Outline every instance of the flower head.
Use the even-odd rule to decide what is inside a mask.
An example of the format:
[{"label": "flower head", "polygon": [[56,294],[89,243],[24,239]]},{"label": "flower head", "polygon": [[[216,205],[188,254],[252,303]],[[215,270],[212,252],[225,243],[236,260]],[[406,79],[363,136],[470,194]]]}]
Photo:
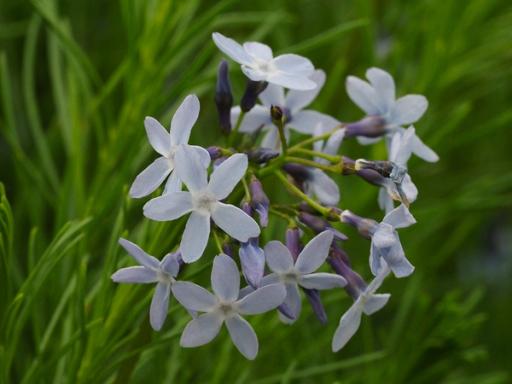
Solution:
[{"label": "flower head", "polygon": [[246,242],[250,238],[258,236],[260,232],[260,228],[252,218],[239,208],[233,205],[220,202],[230,194],[236,185],[245,174],[248,165],[247,156],[243,154],[232,155],[215,168],[208,182],[206,169],[195,151],[186,147],[181,147],[176,154],[176,170],[180,179],[184,182],[189,191],[174,192],[150,200],[144,207],[144,215],[152,220],[163,221],[174,220],[186,214],[191,213],[184,230],[180,246],[180,250],[184,262],[189,263],[195,261],[201,257],[208,242],[210,231],[210,219],[230,236],[242,242]]},{"label": "flower head", "polygon": [[154,330],[159,331],[162,327],[167,315],[169,303],[171,286],[177,281],[175,279],[178,274],[180,266],[178,261],[179,253],[169,253],[161,261],[143,251],[139,246],[125,239],[121,238],[118,243],[141,265],[132,267],[123,268],[115,272],[111,277],[114,282],[123,283],[138,283],[142,284],[157,283],[156,289],[150,307],[150,324]]},{"label": "flower head", "polygon": [[218,48],[232,59],[240,64],[243,72],[250,79],[254,81],[264,81],[272,84],[276,84],[290,89],[305,90],[315,89],[316,85],[309,77],[314,72],[314,66],[308,59],[298,55],[292,54],[284,54],[274,58],[271,48],[264,44],[257,42],[247,42],[241,45],[232,39],[224,36],[217,32],[213,32],[212,37],[214,42]]},{"label": "flower head", "polygon": [[214,294],[191,282],[177,282],[172,288],[174,296],[186,309],[204,313],[189,322],[182,333],[180,344],[184,347],[195,347],[206,344],[215,338],[219,332],[222,324],[225,324],[232,340],[237,349],[248,359],[254,359],[258,352],[258,342],[257,337],[252,327],[241,315],[251,315],[263,313],[274,309],[282,303],[286,294],[283,284],[272,284],[257,289],[240,299],[240,277],[238,269],[233,259],[228,256],[222,254],[215,257],[212,270],[211,281]]},{"label": "flower head", "polygon": [[[174,171],[176,165],[175,156],[178,146],[187,145],[190,136],[191,130],[198,117],[200,106],[197,96],[193,95],[189,95],[184,100],[175,113],[172,119],[170,133],[155,119],[151,117],[146,117],[144,123],[149,142],[155,151],[161,155],[137,176],[130,188],[130,195],[135,198],[143,197],[148,195],[158,188],[166,178],[168,178],[164,193],[173,192],[181,190],[181,182]],[[210,159],[208,152],[204,149],[198,146],[189,146],[196,152],[200,158],[202,163],[208,166]]]}]

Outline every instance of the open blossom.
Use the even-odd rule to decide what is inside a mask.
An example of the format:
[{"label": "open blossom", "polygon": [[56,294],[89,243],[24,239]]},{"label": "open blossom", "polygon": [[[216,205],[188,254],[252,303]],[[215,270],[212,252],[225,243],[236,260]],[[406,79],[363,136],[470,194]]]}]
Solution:
[{"label": "open blossom", "polygon": [[332,340],[332,351],[336,352],[343,348],[346,344],[357,331],[360,325],[362,314],[370,315],[378,311],[384,307],[390,298],[390,294],[380,294],[374,293],[379,289],[383,282],[390,272],[388,267],[385,264],[379,271],[375,277],[367,287],[362,291],[355,286],[358,292],[357,298],[347,312],[341,318]]},{"label": "open blossom", "polygon": [[[369,68],[365,74],[370,83],[353,76],[348,76],[346,83],[347,92],[352,101],[370,116],[376,116],[381,117],[384,121],[384,125],[383,129],[390,135],[396,132],[404,131],[402,126],[411,124],[419,120],[425,112],[428,106],[428,101],[423,95],[408,95],[395,99],[395,84],[391,75],[379,68]],[[414,134],[412,145],[412,152],[419,157],[430,162],[436,162],[438,158],[437,154],[422,142],[418,136]],[[370,138],[360,137],[359,141],[363,144],[371,143],[380,140],[380,138]]]},{"label": "open blossom", "polygon": [[144,215],[152,220],[163,221],[174,220],[186,214],[191,213],[184,230],[180,246],[180,250],[184,262],[189,263],[195,261],[201,257],[208,242],[210,231],[210,219],[230,236],[242,242],[246,242],[250,238],[258,236],[260,232],[260,228],[254,220],[239,208],[220,201],[227,197],[245,174],[248,164],[247,156],[243,154],[236,154],[223,161],[212,173],[209,182],[207,178],[207,170],[202,164],[195,150],[182,146],[176,153],[176,171],[179,177],[187,186],[188,191],[173,192],[153,199],[144,205]]},{"label": "open blossom", "polygon": [[[255,105],[250,111],[245,114],[240,127],[240,131],[246,133],[254,133],[261,128],[265,133],[261,145],[262,147],[280,150],[281,146],[277,127],[273,124],[270,110],[271,106],[278,106],[283,111],[284,119],[285,136],[289,138],[289,130],[292,129],[304,134],[312,135],[316,133],[314,128],[320,125],[325,132],[333,129],[341,123],[331,116],[312,110],[304,110],[316,97],[325,83],[325,73],[321,70],[316,70],[309,78],[318,85],[315,89],[305,91],[303,90],[291,90],[286,93],[283,87],[273,84],[269,84],[267,88],[259,96],[262,105]],[[241,111],[240,107],[232,107],[231,114],[232,125],[236,122]]]},{"label": "open blossom", "polygon": [[[174,171],[175,165],[175,155],[177,150],[180,145],[187,145],[190,136],[191,130],[198,117],[200,106],[198,98],[194,95],[189,95],[184,100],[175,113],[172,119],[170,133],[155,119],[151,117],[146,117],[144,123],[149,142],[156,152],[161,155],[137,176],[130,189],[130,195],[135,198],[143,197],[148,195],[158,188],[167,177],[168,179],[165,188],[165,193],[177,191],[181,189],[181,182]],[[202,162],[208,166],[210,159],[208,152],[204,149],[198,146],[189,146],[197,152],[200,157]]]},{"label": "open blossom", "polygon": [[150,307],[150,324],[154,330],[159,331],[162,327],[167,316],[170,297],[171,286],[177,281],[175,279],[179,271],[178,253],[169,253],[161,261],[143,251],[139,246],[125,239],[121,238],[118,243],[141,265],[132,267],[123,268],[115,272],[111,277],[114,282],[123,283],[138,283],[142,284],[157,283]]},{"label": "open blossom", "polygon": [[316,83],[309,78],[313,74],[314,68],[313,64],[308,59],[298,55],[292,54],[286,54],[280,55],[274,58],[272,50],[269,46],[258,42],[247,42],[241,45],[232,39],[216,32],[212,34],[213,41],[219,49],[235,61],[241,64],[241,69],[248,78],[254,81],[264,81],[272,84],[276,84],[291,89],[304,90],[308,90],[316,88]]},{"label": "open blossom", "polygon": [[[326,273],[322,272],[314,273],[325,261],[328,255],[329,249],[333,239],[333,233],[330,231],[324,231],[312,239],[299,254],[295,262],[288,248],[279,241],[272,241],[267,244],[264,249],[267,263],[272,273],[264,277],[262,281],[262,285],[278,282],[284,283],[286,287],[286,297],[283,304],[287,309],[289,315],[293,317],[293,321],[299,317],[301,310],[301,300],[298,287],[322,290],[342,287],[346,284],[346,280],[342,277],[336,274]],[[284,316],[280,317],[284,320]]]},{"label": "open blossom", "polygon": [[187,309],[204,313],[195,318],[188,323],[181,336],[180,344],[184,347],[197,347],[208,343],[216,337],[224,323],[232,340],[237,349],[248,359],[254,359],[258,352],[258,342],[257,337],[252,327],[241,315],[249,315],[260,314],[274,309],[282,303],[286,294],[284,286],[280,283],[268,285],[257,289],[240,299],[240,277],[238,269],[233,259],[226,255],[222,254],[214,258],[211,279],[213,294],[200,286],[190,282],[178,282],[173,285],[173,293],[178,301]]}]

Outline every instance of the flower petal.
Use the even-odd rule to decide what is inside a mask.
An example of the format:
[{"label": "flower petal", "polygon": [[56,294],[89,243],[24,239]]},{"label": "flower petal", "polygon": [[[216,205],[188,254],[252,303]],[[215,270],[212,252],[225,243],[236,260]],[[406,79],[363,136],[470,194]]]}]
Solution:
[{"label": "flower petal", "polygon": [[285,106],[290,110],[292,114],[301,110],[308,105],[315,99],[322,88],[325,82],[326,77],[324,71],[319,69],[314,71],[312,75],[308,77],[318,85],[315,89],[303,91],[295,90],[291,90],[287,93]]},{"label": "flower petal", "polygon": [[380,112],[378,97],[373,87],[365,81],[353,76],[348,76],[346,82],[346,86],[347,92],[351,100],[364,111],[368,115],[378,115]]},{"label": "flower petal", "polygon": [[246,280],[251,286],[255,287],[259,286],[264,273],[265,263],[265,258],[264,251],[257,244],[255,244],[250,240],[247,242],[241,244],[239,251],[239,256],[241,264],[243,274]]},{"label": "flower petal", "polygon": [[[273,61],[273,63],[276,67],[279,70],[286,73],[297,76],[303,76],[308,77],[312,75],[314,71],[314,67],[310,60],[302,56],[294,54],[284,54],[276,57]],[[316,82],[315,85],[316,88]]]},{"label": "flower petal", "polygon": [[280,316],[281,321],[288,324],[295,322],[298,318],[301,312],[301,299],[297,284],[290,283],[285,285],[286,289],[286,296],[283,304],[286,308],[288,314],[294,319],[291,319],[286,316]]},{"label": "flower petal", "polygon": [[381,249],[379,249],[379,254],[385,261],[393,273],[397,278],[406,277],[410,275],[414,272],[414,267],[409,261],[406,257],[402,245],[398,240],[392,247]]},{"label": "flower petal", "polygon": [[218,226],[230,236],[241,242],[247,242],[250,238],[259,236],[260,232],[260,229],[256,221],[239,208],[229,204],[224,204],[219,202],[212,214],[212,218],[216,225]]},{"label": "flower petal", "polygon": [[199,101],[196,95],[188,95],[177,109],[172,119],[170,133],[171,145],[174,146],[182,144],[187,144],[190,136],[191,130],[199,115],[200,105]]},{"label": "flower petal", "polygon": [[242,178],[244,176],[248,166],[248,162],[247,155],[238,153],[231,156],[215,169],[210,177],[210,180],[208,184],[208,188],[219,201],[227,197]]},{"label": "flower petal", "polygon": [[247,53],[241,45],[232,39],[224,36],[218,32],[214,32],[212,35],[212,39],[219,49],[235,61],[241,64],[249,65],[254,61]]},{"label": "flower petal", "polygon": [[131,186],[129,193],[132,198],[140,198],[148,195],[157,189],[169,174],[171,171],[168,161],[165,157],[160,157],[155,160],[139,174],[137,176]]},{"label": "flower petal", "polygon": [[340,193],[339,188],[335,181],[329,177],[326,173],[318,169],[311,169],[311,180],[309,180],[307,185],[310,190],[318,199],[322,203],[328,205],[337,205],[340,199]]},{"label": "flower petal", "polygon": [[199,259],[202,255],[207,245],[210,232],[210,217],[206,215],[203,215],[197,212],[192,212],[186,224],[182,237],[180,245],[180,250],[184,263],[191,263]]},{"label": "flower petal", "polygon": [[280,72],[273,72],[266,76],[266,81],[286,88],[300,90],[313,90],[316,86],[315,82],[311,80],[306,76],[294,75],[279,71]]},{"label": "flower petal", "polygon": [[391,295],[389,294],[373,294],[368,297],[365,302],[363,307],[363,311],[366,315],[370,315],[378,311],[386,305]]},{"label": "flower petal", "polygon": [[244,65],[242,65],[241,68],[242,71],[250,80],[255,81],[266,81],[268,76],[268,74],[266,71],[262,71],[261,69]]},{"label": "flower petal", "polygon": [[[273,124],[266,127],[268,127],[260,145],[263,148],[269,148],[276,151],[281,151],[281,144],[280,139],[278,133],[278,129]],[[290,135],[286,135],[290,131],[285,128],[285,137],[289,136]]]},{"label": "flower petal", "polygon": [[117,283],[140,283],[142,284],[153,283],[157,281],[157,275],[156,271],[147,268],[142,266],[134,266],[120,269],[114,273],[111,277],[112,280]]},{"label": "flower petal", "polygon": [[264,44],[257,42],[246,42],[243,44],[243,48],[247,54],[256,60],[264,61],[268,61],[272,60],[273,56],[272,49],[268,46]]},{"label": "flower petal", "polygon": [[286,246],[280,242],[275,240],[267,243],[264,249],[264,251],[269,268],[274,272],[278,273],[282,273],[290,271],[293,267],[294,262],[292,256],[290,252]]},{"label": "flower petal", "polygon": [[249,360],[253,360],[256,356],[258,352],[258,342],[257,337],[253,329],[249,323],[239,315],[236,315],[225,320],[226,325],[231,338],[234,344],[241,354]]},{"label": "flower petal", "polygon": [[166,182],[163,194],[164,195],[175,192],[180,192],[182,189],[182,183],[178,176],[176,172],[171,172],[171,173]]},{"label": "flower petal", "polygon": [[345,279],[341,276],[336,274],[328,273],[312,273],[300,277],[299,284],[303,287],[309,289],[315,289],[322,290],[345,286],[347,283]]},{"label": "flower petal", "polygon": [[280,283],[263,286],[255,290],[254,292],[250,293],[238,302],[238,309],[240,314],[253,315],[263,313],[276,308],[283,303],[286,296],[286,290],[284,285]]},{"label": "flower petal", "polygon": [[387,72],[381,69],[373,67],[367,70],[366,75],[371,84],[374,89],[376,94],[379,99],[379,103],[382,107],[380,112],[383,114],[391,109],[395,101],[395,84],[393,79],[391,75]]},{"label": "flower petal", "polygon": [[333,235],[332,231],[323,231],[312,239],[304,248],[299,255],[295,264],[295,268],[303,274],[310,274],[319,268],[324,262],[327,257],[333,239]]},{"label": "flower petal", "polygon": [[391,113],[390,122],[391,122],[397,125],[404,125],[411,124],[415,122],[420,119],[425,112],[428,107],[428,101],[424,96],[420,95],[409,95],[402,97],[397,100]]},{"label": "flower petal", "polygon": [[415,219],[412,215],[409,210],[405,205],[401,204],[401,205],[391,211],[384,216],[383,222],[387,223],[396,228],[403,228],[408,227],[416,223]]},{"label": "flower petal", "polygon": [[224,254],[220,254],[214,258],[211,277],[212,288],[215,294],[223,301],[233,302],[238,298],[240,287],[240,277],[238,268],[234,260],[230,257]]},{"label": "flower petal", "polygon": [[180,343],[181,346],[187,348],[196,347],[207,344],[217,336],[223,323],[223,318],[216,313],[206,313],[190,321],[185,328],[181,336]]},{"label": "flower petal", "polygon": [[[281,86],[274,84],[268,84],[264,91],[258,96],[260,100],[264,106],[269,107],[273,105],[276,105],[281,107],[285,107],[285,101],[284,90]],[[270,119],[270,112],[268,108],[266,107],[267,115]]]},{"label": "flower petal", "polygon": [[[269,108],[259,105],[255,105],[251,110],[244,115],[239,131],[246,133],[253,133],[262,127],[267,124],[271,124],[271,120]],[[235,126],[237,121],[240,114],[240,107],[236,106],[231,109],[231,118],[232,126]]]},{"label": "flower petal", "polygon": [[209,312],[216,306],[217,300],[214,295],[202,287],[194,283],[185,281],[176,281],[171,287],[172,293],[181,305],[190,310],[204,312]]},{"label": "flower petal", "polygon": [[385,211],[386,213],[389,212],[394,209],[394,205],[392,197],[389,195],[387,190],[385,187],[381,187],[379,190],[378,198],[378,202],[380,209]]},{"label": "flower petal", "polygon": [[345,130],[343,129],[338,129],[329,137],[324,147],[322,152],[328,154],[333,155],[337,155],[340,147],[345,135]]},{"label": "flower petal", "polygon": [[383,139],[381,138],[383,137],[370,138],[362,136],[361,136],[356,137],[356,138],[359,144],[364,145],[370,145],[378,142]]},{"label": "flower petal", "polygon": [[193,145],[189,145],[188,147],[196,151],[196,153],[198,156],[203,167],[208,168],[211,162],[211,158],[209,152],[204,148],[200,146]]},{"label": "flower petal", "polygon": [[170,284],[162,283],[158,283],[154,294],[151,302],[150,311],[150,323],[152,327],[155,331],[159,331],[162,327],[164,323],[167,316],[169,303],[170,289]]},{"label": "flower petal", "polygon": [[179,252],[175,252],[173,253],[169,253],[164,257],[160,263],[160,268],[167,273],[174,277],[178,275],[180,267],[179,258],[180,258],[180,254]]},{"label": "flower petal", "polygon": [[327,132],[333,129],[340,124],[338,120],[330,116],[316,111],[310,110],[303,110],[292,114],[292,119],[287,125],[292,128],[299,132],[306,134],[315,134],[315,127],[320,123],[324,132]]},{"label": "flower petal", "polygon": [[177,151],[175,157],[175,170],[178,176],[186,185],[190,191],[194,191],[203,190],[207,185],[207,169],[202,162],[201,159],[196,150],[195,150],[189,146],[180,146]]},{"label": "flower petal", "polygon": [[148,139],[150,143],[154,150],[160,154],[165,157],[169,155],[170,151],[171,142],[169,133],[157,120],[152,117],[146,117],[144,121],[145,128]]},{"label": "flower petal", "polygon": [[137,245],[134,243],[127,240],[121,237],[118,242],[139,264],[146,267],[151,269],[155,269],[159,268],[159,261],[154,257],[148,254]]},{"label": "flower petal", "polygon": [[431,162],[436,162],[439,160],[439,156],[433,150],[423,143],[423,142],[416,134],[413,139],[412,145],[414,154],[419,157],[426,161]]},{"label": "flower petal", "polygon": [[333,337],[332,344],[332,348],[333,352],[336,352],[343,348],[346,344],[357,331],[360,325],[361,319],[362,311],[359,305],[359,301],[356,301],[342,317]]},{"label": "flower petal", "polygon": [[184,191],[175,192],[152,199],[143,206],[143,210],[144,216],[157,221],[165,221],[174,220],[186,214],[191,211],[193,207],[192,202],[192,198],[190,192]]}]

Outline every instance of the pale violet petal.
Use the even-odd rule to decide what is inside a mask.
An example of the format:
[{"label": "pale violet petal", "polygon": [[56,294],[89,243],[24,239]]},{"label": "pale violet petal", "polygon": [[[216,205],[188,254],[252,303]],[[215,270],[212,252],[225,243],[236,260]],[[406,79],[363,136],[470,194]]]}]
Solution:
[{"label": "pale violet petal", "polygon": [[348,76],[346,82],[346,86],[347,92],[351,100],[359,107],[368,115],[375,115],[379,114],[380,110],[377,95],[375,91],[371,85],[364,81],[356,77],[352,76]]},{"label": "pale violet petal", "polygon": [[174,220],[186,214],[192,210],[192,198],[190,192],[182,191],[167,194],[150,200],[143,207],[144,216],[157,221],[165,221]]},{"label": "pale violet petal", "polygon": [[370,145],[378,142],[383,139],[382,138],[382,137],[371,138],[362,136],[359,136],[356,138],[359,144],[364,145]]},{"label": "pale violet petal", "polygon": [[[274,66],[280,71],[293,75],[298,76],[303,76],[308,77],[312,75],[314,71],[314,67],[310,60],[302,56],[294,54],[284,54],[276,57],[273,61]],[[314,83],[311,79],[310,81]],[[315,87],[317,86],[315,82]]]},{"label": "pale violet petal", "polygon": [[398,99],[395,104],[390,116],[389,121],[390,122],[397,125],[404,125],[411,124],[415,122],[420,119],[425,112],[428,107],[428,101],[424,96],[420,95],[408,95]]},{"label": "pale violet petal", "polygon": [[294,262],[289,250],[285,245],[278,241],[274,240],[267,243],[264,249],[266,260],[269,267],[273,272],[280,273],[284,273],[289,271],[293,268]]},{"label": "pale violet petal", "polygon": [[239,271],[235,262],[232,258],[224,254],[220,254],[214,258],[211,277],[212,288],[214,292],[222,301],[233,302],[238,298],[240,287],[240,278]]},{"label": "pale violet petal", "polygon": [[[284,90],[281,86],[274,84],[268,84],[264,91],[258,96],[260,100],[264,106],[269,107],[272,105],[276,105],[281,107],[285,107],[285,101]],[[266,107],[267,115],[270,119],[270,112],[268,108]]]},{"label": "pale violet petal", "polygon": [[310,289],[316,289],[320,290],[331,289],[345,286],[347,282],[342,276],[336,274],[328,273],[314,273],[301,276],[299,280],[299,285],[305,288]]},{"label": "pale violet petal", "polygon": [[264,44],[257,42],[246,42],[243,44],[243,48],[247,54],[253,58],[253,59],[266,62],[272,60],[273,56],[272,49],[268,46]]},{"label": "pale violet petal", "polygon": [[343,129],[338,129],[329,137],[324,147],[322,152],[331,155],[337,155],[345,135],[345,130]]},{"label": "pale violet petal", "polygon": [[308,186],[313,194],[317,197],[320,202],[327,205],[337,205],[340,199],[340,193],[339,188],[335,181],[329,177],[326,173],[321,170],[317,169],[311,169],[311,180],[308,181]]},{"label": "pale violet petal", "polygon": [[326,76],[323,70],[318,69],[314,71],[312,75],[309,78],[317,84],[317,87],[311,90],[302,91],[296,90],[291,90],[287,93],[286,98],[285,106],[290,110],[292,114],[301,110],[309,105],[315,99],[322,88],[325,82]]},{"label": "pale violet petal", "polygon": [[360,325],[362,312],[361,308],[357,300],[342,317],[333,337],[332,344],[332,348],[333,352],[336,352],[343,348],[352,337],[357,331]]},{"label": "pale violet petal", "polygon": [[293,320],[285,316],[280,316],[281,321],[285,323],[290,324],[296,321],[300,315],[301,311],[302,304],[301,303],[301,299],[297,284],[291,283],[285,284],[286,290],[286,296],[283,304],[286,306],[289,313],[293,318]]},{"label": "pale violet petal", "polygon": [[217,32],[212,33],[212,39],[219,49],[235,61],[240,64],[244,64],[249,65],[254,61],[246,52],[241,45],[232,39],[224,36]]},{"label": "pale violet petal", "polygon": [[387,223],[396,228],[403,228],[408,227],[416,223],[416,220],[405,205],[401,204],[401,205],[391,211],[384,216],[383,222]]},{"label": "pale violet petal", "polygon": [[178,176],[176,172],[172,172],[170,176],[168,178],[166,182],[164,190],[163,195],[166,195],[175,192],[180,192],[182,189],[182,183]]},{"label": "pale violet petal", "polygon": [[385,265],[385,262],[381,259],[380,254],[380,249],[375,246],[376,245],[372,243],[370,247],[369,263],[372,274],[376,276],[381,268],[384,263]]},{"label": "pale violet petal", "polygon": [[188,146],[180,146],[177,151],[175,157],[175,171],[180,179],[183,181],[190,191],[196,191],[203,190],[207,185],[207,169],[201,161],[201,159],[196,150]]},{"label": "pale violet petal", "polygon": [[134,198],[140,198],[148,195],[157,189],[169,174],[171,171],[168,160],[164,157],[160,157],[155,160],[136,177],[130,188],[129,195]]},{"label": "pale violet petal", "polygon": [[[245,133],[255,133],[259,129],[268,124],[272,124],[269,108],[259,105],[255,105],[250,111],[245,114],[242,120],[239,131]],[[231,109],[231,118],[232,126],[235,126],[239,116],[240,112],[240,107],[236,106]]]},{"label": "pale violet petal", "polygon": [[379,249],[379,254],[385,261],[393,273],[397,278],[407,277],[413,273],[415,268],[409,261],[406,257],[403,249],[401,244],[398,240],[393,246],[389,248]]},{"label": "pale violet petal", "polygon": [[426,161],[431,162],[437,162],[439,159],[439,157],[436,152],[435,152],[429,147],[425,144],[423,142],[416,134],[413,139],[412,146],[412,150],[415,155]]},{"label": "pale violet petal", "polygon": [[247,154],[238,153],[231,156],[223,162],[213,171],[208,184],[208,190],[219,200],[226,198],[240,181],[245,174],[248,166]]},{"label": "pale violet petal", "polygon": [[114,282],[121,283],[140,283],[142,284],[153,283],[157,281],[157,274],[154,270],[141,266],[135,266],[131,267],[123,268],[115,272],[111,277]]},{"label": "pale violet petal", "polygon": [[208,215],[204,215],[197,212],[192,212],[186,224],[182,237],[180,245],[180,250],[184,263],[191,263],[199,259],[202,255],[207,245],[210,232],[210,218]]},{"label": "pale violet petal", "polygon": [[385,211],[386,213],[389,212],[394,209],[394,205],[393,200],[385,187],[381,187],[379,190],[378,198],[378,202],[380,209]]},{"label": "pale violet petal", "polygon": [[400,165],[406,165],[408,160],[411,156],[413,148],[413,139],[415,136],[415,129],[412,125],[408,129],[398,132],[393,136],[390,148],[390,160]]},{"label": "pale violet petal", "polygon": [[197,154],[203,167],[208,168],[211,162],[211,158],[209,152],[204,148],[200,146],[192,145],[188,146],[197,152]]},{"label": "pale violet petal", "polygon": [[332,231],[323,231],[312,239],[304,248],[299,255],[295,264],[295,268],[303,274],[310,274],[319,268],[325,261],[328,255],[331,244],[333,240],[333,235]]},{"label": "pale violet petal", "polygon": [[372,236],[372,243],[378,248],[388,248],[394,245],[398,241],[398,235],[394,227],[387,223],[382,222],[378,224],[377,228]]},{"label": "pale violet petal", "polygon": [[223,319],[218,313],[206,313],[190,321],[185,328],[180,339],[180,345],[187,348],[196,347],[207,344],[217,336],[223,323]]},{"label": "pale violet petal", "polygon": [[170,132],[171,144],[173,146],[183,144],[187,144],[191,133],[191,130],[199,115],[200,107],[199,101],[196,95],[188,95],[177,109],[172,119]]},{"label": "pale violet petal", "polygon": [[268,74],[268,73],[258,68],[255,68],[244,65],[241,66],[242,71],[250,80],[255,81],[262,81],[267,80]]},{"label": "pale violet petal", "polygon": [[286,88],[300,90],[311,90],[316,88],[316,83],[305,76],[296,75],[292,75],[288,73],[279,71],[277,72],[273,72],[266,76],[266,81],[279,85]]},{"label": "pale violet petal", "polygon": [[160,263],[160,268],[165,272],[169,274],[175,278],[178,274],[180,267],[179,261],[178,260],[180,256],[180,252],[176,252],[174,253],[169,253],[164,257]]},{"label": "pale violet petal", "polygon": [[242,271],[246,281],[251,285],[255,287],[259,286],[264,273],[265,265],[265,260],[264,251],[256,243],[255,245],[250,239],[249,242],[241,244],[239,251],[239,255]]},{"label": "pale violet petal", "polygon": [[231,338],[234,344],[241,354],[249,360],[253,360],[256,356],[258,352],[258,342],[257,337],[253,329],[249,323],[239,315],[234,316],[226,319],[225,323]]},{"label": "pale violet petal", "polygon": [[291,120],[287,125],[291,128],[301,133],[308,134],[312,135],[315,134],[315,129],[318,124],[321,124],[323,131],[327,132],[335,128],[340,124],[338,120],[330,116],[316,111],[310,110],[303,110],[293,114]]},{"label": "pale violet petal", "polygon": [[278,151],[282,150],[281,149],[281,145],[278,130],[274,125],[269,125],[267,131],[261,143],[261,147],[264,148],[269,148]]},{"label": "pale violet petal", "polygon": [[154,150],[160,154],[165,157],[169,155],[170,151],[171,142],[169,133],[157,120],[152,117],[146,117],[144,121],[145,128],[148,139],[150,143]]},{"label": "pale violet petal", "polygon": [[212,213],[212,218],[215,223],[219,227],[230,236],[241,242],[247,242],[250,238],[259,236],[260,232],[260,229],[256,221],[239,208],[229,204],[224,204],[219,202],[216,206],[215,210]]},{"label": "pale violet petal", "polygon": [[395,101],[395,84],[393,79],[391,75],[387,72],[381,69],[373,67],[367,70],[366,75],[367,78],[374,89],[379,100],[379,104],[381,107],[381,111],[382,115],[391,109]]},{"label": "pale violet petal", "polygon": [[159,261],[154,257],[148,254],[137,245],[134,243],[127,240],[121,237],[118,242],[140,265],[147,267],[151,269],[157,269],[159,266]]},{"label": "pale violet petal", "polygon": [[283,303],[286,296],[286,290],[283,284],[277,283],[279,284],[272,284],[263,286],[250,293],[238,302],[238,310],[240,314],[253,315],[263,313],[276,308]]},{"label": "pale violet petal", "polygon": [[384,307],[387,303],[391,295],[389,294],[373,294],[366,298],[363,308],[363,312],[367,315],[370,315],[378,311]]},{"label": "pale violet petal", "polygon": [[150,307],[150,322],[151,326],[155,331],[159,331],[162,327],[164,323],[167,316],[169,303],[170,291],[170,284],[162,283],[158,283],[156,287],[155,292],[152,299]]},{"label": "pale violet petal", "polygon": [[172,292],[174,296],[182,306],[192,311],[209,312],[216,306],[217,300],[214,295],[202,287],[192,282],[178,281],[171,286]]},{"label": "pale violet petal", "polygon": [[403,191],[406,197],[409,202],[410,203],[414,202],[417,198],[418,194],[418,190],[414,183],[413,182],[409,174],[406,174],[401,184],[402,191]]}]

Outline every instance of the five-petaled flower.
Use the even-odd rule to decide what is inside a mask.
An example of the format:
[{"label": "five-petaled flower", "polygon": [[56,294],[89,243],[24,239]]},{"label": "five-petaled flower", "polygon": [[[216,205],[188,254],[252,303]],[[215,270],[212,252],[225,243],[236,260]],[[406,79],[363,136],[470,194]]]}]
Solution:
[{"label": "five-petaled flower", "polygon": [[162,327],[167,315],[169,303],[171,286],[177,281],[175,279],[179,271],[178,253],[169,253],[160,261],[154,257],[148,254],[135,244],[125,239],[121,238],[118,243],[141,265],[123,268],[115,272],[111,277],[114,282],[121,283],[138,283],[142,284],[157,283],[150,307],[150,324],[154,330],[159,331]]},{"label": "five-petaled flower", "polygon": [[[137,176],[130,188],[130,195],[135,198],[143,197],[148,195],[158,188],[167,177],[168,177],[164,193],[174,192],[181,189],[181,182],[174,171],[175,165],[175,155],[177,150],[180,145],[187,145],[190,136],[191,130],[198,117],[200,106],[197,96],[193,95],[189,95],[184,100],[175,113],[172,119],[170,132],[167,132],[165,128],[155,119],[151,117],[146,117],[144,123],[149,142],[155,151],[162,155],[155,160]],[[210,161],[210,157],[207,151],[201,147],[197,146],[189,146],[197,152],[201,159],[202,163],[207,167]]]},{"label": "five-petaled flower", "polygon": [[144,215],[152,220],[163,221],[174,220],[186,214],[191,213],[184,230],[180,246],[180,251],[184,262],[189,263],[194,262],[202,256],[208,242],[210,231],[210,219],[230,236],[242,242],[247,242],[249,238],[256,237],[260,234],[260,228],[253,218],[234,205],[227,204],[220,202],[227,197],[245,174],[248,166],[247,156],[243,154],[234,154],[227,159],[214,170],[208,183],[207,176],[207,171],[196,151],[186,147],[180,147],[176,154],[176,171],[179,177],[187,187],[188,191],[171,192],[165,195],[150,200],[144,207]]},{"label": "five-petaled flower", "polygon": [[[411,124],[419,120],[425,112],[428,106],[428,101],[423,95],[408,95],[395,99],[395,84],[391,75],[382,69],[376,68],[369,68],[366,73],[369,83],[354,76],[347,77],[346,86],[347,92],[352,101],[370,116],[378,116],[384,119],[385,123],[385,131],[390,135],[396,132],[400,132],[404,130],[402,126]],[[437,154],[422,142],[418,136],[414,135],[412,143],[412,152],[419,157],[430,162],[436,162],[438,158]],[[373,138],[359,137],[360,144],[366,144],[378,141],[381,138]]]},{"label": "five-petaled flower", "polygon": [[258,339],[252,327],[241,315],[251,315],[260,314],[274,309],[282,303],[286,294],[285,287],[281,283],[267,285],[256,290],[240,299],[240,278],[239,271],[233,259],[226,255],[222,254],[215,257],[213,264],[211,279],[213,294],[200,286],[190,282],[176,282],[172,288],[174,296],[186,309],[204,313],[190,321],[183,331],[180,342],[183,347],[196,347],[206,344],[216,337],[220,330],[221,326],[225,323],[231,338],[237,349],[248,359],[254,359],[258,352]]},{"label": "five-petaled flower", "polygon": [[274,58],[272,50],[269,46],[258,42],[247,42],[241,45],[232,39],[215,32],[211,35],[217,47],[232,59],[240,64],[243,72],[250,79],[254,81],[264,81],[272,84],[276,84],[290,89],[305,90],[310,90],[315,88],[317,84],[309,78],[313,74],[314,68],[313,64],[308,59],[298,55],[292,54],[286,54],[280,55]]}]

